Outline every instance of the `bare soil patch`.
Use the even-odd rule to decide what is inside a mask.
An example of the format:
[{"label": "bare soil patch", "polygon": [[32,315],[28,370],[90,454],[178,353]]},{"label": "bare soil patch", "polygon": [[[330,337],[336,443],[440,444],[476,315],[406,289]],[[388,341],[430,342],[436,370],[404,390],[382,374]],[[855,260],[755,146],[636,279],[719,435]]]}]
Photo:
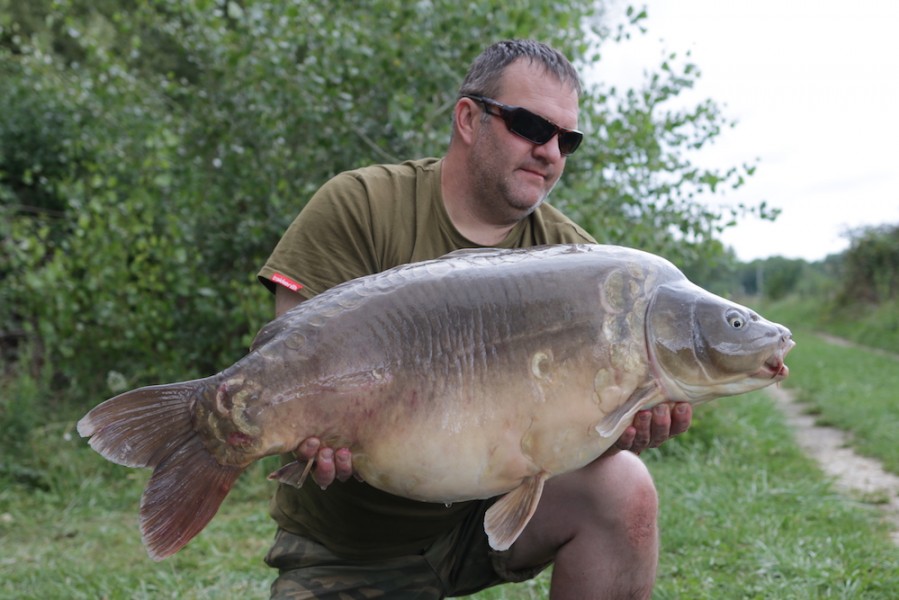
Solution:
[{"label": "bare soil patch", "polygon": [[812,415],[807,414],[802,404],[798,402],[790,391],[779,386],[771,386],[767,389],[785,415],[799,446],[809,455],[817,461],[823,471],[834,480],[837,489],[854,499],[870,503],[881,510],[891,530],[891,539],[899,546],[899,476],[885,471],[879,461],[855,453],[849,445],[849,434],[836,428],[819,426]]}]

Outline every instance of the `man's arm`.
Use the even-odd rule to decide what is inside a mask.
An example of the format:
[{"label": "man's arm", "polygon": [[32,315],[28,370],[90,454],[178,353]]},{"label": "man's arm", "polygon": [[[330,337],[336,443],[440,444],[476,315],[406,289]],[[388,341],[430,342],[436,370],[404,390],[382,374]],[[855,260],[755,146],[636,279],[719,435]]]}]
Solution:
[{"label": "man's arm", "polygon": [[276,285],[275,296],[275,315],[276,317],[280,316],[292,308],[300,304],[300,303],[306,299],[298,293],[292,291],[285,287],[280,285]]}]

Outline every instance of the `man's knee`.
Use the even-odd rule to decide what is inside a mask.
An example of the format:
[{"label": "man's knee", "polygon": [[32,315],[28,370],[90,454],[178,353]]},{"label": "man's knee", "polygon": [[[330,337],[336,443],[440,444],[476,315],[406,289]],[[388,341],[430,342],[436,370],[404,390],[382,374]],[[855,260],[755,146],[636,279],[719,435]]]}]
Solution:
[{"label": "man's knee", "polygon": [[[545,506],[540,531],[557,544],[552,547],[555,560],[552,589],[557,597],[649,598],[654,584],[658,558],[658,499],[651,475],[643,463],[634,454],[623,452],[595,461],[583,469],[559,477],[561,485],[552,486],[552,505]],[[532,557],[524,551],[516,555],[519,560]]]},{"label": "man's knee", "polygon": [[645,474],[635,474],[633,492],[628,506],[623,509],[625,516],[625,525],[627,529],[628,539],[632,546],[637,547],[649,546],[654,547],[658,544],[658,517],[659,505],[657,492],[651,477],[644,467]]},{"label": "man's knee", "polygon": [[591,505],[596,510],[595,519],[605,527],[612,528],[621,528],[620,532],[631,546],[638,547],[657,544],[658,495],[650,473],[642,461],[630,452],[622,452],[598,462],[598,469],[591,469],[588,478],[588,491]]}]

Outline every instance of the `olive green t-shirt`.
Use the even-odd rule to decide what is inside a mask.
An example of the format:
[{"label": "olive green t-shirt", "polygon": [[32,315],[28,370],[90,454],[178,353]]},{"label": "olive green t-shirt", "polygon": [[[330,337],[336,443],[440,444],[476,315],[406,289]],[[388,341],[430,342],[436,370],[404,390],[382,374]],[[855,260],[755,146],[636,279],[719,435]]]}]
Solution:
[{"label": "olive green t-shirt", "polygon": [[[400,265],[435,258],[457,249],[479,247],[456,231],[443,205],[440,182],[441,160],[430,158],[393,165],[373,166],[342,173],[322,186],[288,229],[259,273],[259,280],[273,291],[279,283],[309,298],[345,281]],[[385,557],[420,552],[463,519],[473,505],[469,501],[448,506],[408,500],[391,495],[360,482],[353,480],[332,485],[324,491],[311,483],[299,490],[282,484],[272,500],[271,513],[278,525],[289,532],[314,538],[335,553],[350,558]],[[594,243],[588,233],[546,203],[517,225],[498,246],[512,248],[559,243]]]}]

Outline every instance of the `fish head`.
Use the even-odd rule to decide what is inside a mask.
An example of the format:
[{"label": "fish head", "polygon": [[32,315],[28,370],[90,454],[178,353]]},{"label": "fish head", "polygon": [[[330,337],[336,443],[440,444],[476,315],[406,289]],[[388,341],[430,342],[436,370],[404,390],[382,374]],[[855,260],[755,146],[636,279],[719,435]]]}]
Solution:
[{"label": "fish head", "polygon": [[699,404],[719,397],[745,393],[780,381],[788,376],[789,370],[784,361],[786,355],[795,344],[790,329],[767,320],[748,308],[715,295],[685,280],[660,285],[647,307],[646,334],[649,355],[655,373],[667,400],[684,401]]}]

